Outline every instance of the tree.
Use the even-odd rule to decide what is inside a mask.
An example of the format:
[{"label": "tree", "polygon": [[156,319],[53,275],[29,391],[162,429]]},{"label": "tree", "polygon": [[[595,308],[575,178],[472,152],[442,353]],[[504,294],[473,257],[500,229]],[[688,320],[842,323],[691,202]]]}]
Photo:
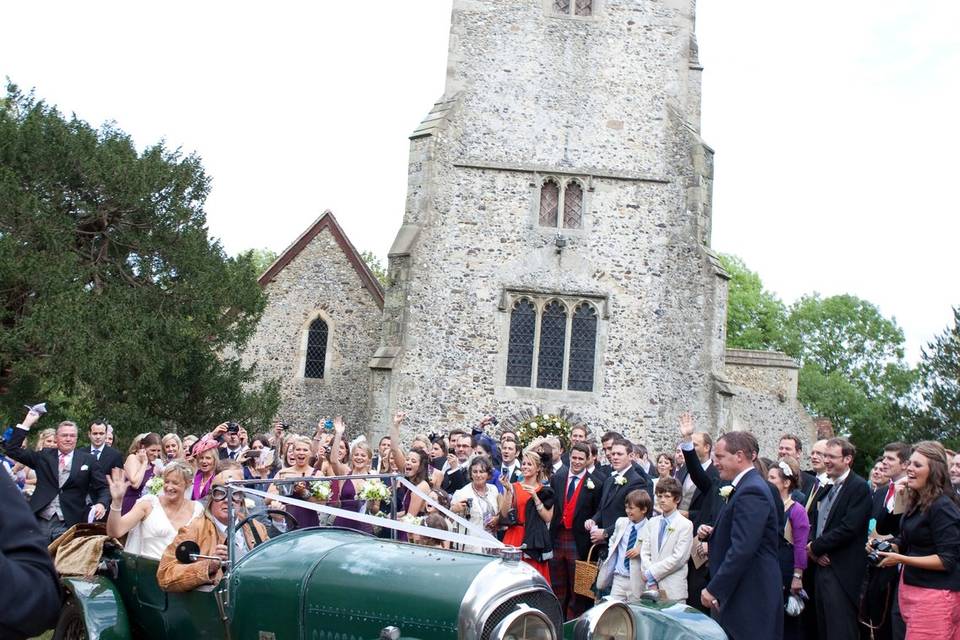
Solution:
[{"label": "tree", "polygon": [[365,251],[361,253],[361,257],[373,274],[378,280],[382,287],[387,288],[390,286],[390,278],[380,259],[372,251]]},{"label": "tree", "polygon": [[75,116],[65,119],[57,110],[9,85],[5,103],[0,106],[0,300],[0,370],[5,377],[0,407],[9,420],[22,416],[22,405],[47,399],[51,410],[47,425],[66,418],[85,424],[95,417],[105,416],[123,436],[145,431],[202,432],[226,419],[266,424],[279,404],[276,383],[253,387],[253,367],[243,367],[235,355],[253,332],[266,301],[256,281],[257,272],[251,255],[228,258],[218,243],[207,235],[203,205],[210,187],[199,158],[156,144],[139,153],[128,135],[109,124],[97,130]]},{"label": "tree", "polygon": [[781,348],[784,321],[786,313],[784,305],[775,295],[764,288],[759,275],[749,269],[739,257],[733,255],[721,254],[720,259],[724,268],[730,275],[728,286],[727,319],[727,346],[731,348],[766,350],[777,350]]},{"label": "tree", "polygon": [[861,472],[870,467],[886,442],[897,439],[912,428],[914,416],[910,400],[917,378],[916,373],[904,360],[904,335],[894,319],[886,319],[872,303],[850,295],[839,295],[826,298],[814,294],[803,297],[791,306],[785,322],[783,341],[784,351],[801,363],[798,397],[812,413],[830,418],[840,433],[848,435],[862,453],[856,461]]},{"label": "tree", "polygon": [[277,257],[276,252],[266,248],[260,249],[250,249],[240,255],[245,256],[252,262],[255,273],[261,275],[276,261]]},{"label": "tree", "polygon": [[960,449],[960,307],[954,307],[953,312],[953,326],[948,328],[931,342],[921,351],[920,375],[922,382],[922,396],[924,403],[922,419],[918,428],[918,438],[934,439],[953,449]]}]

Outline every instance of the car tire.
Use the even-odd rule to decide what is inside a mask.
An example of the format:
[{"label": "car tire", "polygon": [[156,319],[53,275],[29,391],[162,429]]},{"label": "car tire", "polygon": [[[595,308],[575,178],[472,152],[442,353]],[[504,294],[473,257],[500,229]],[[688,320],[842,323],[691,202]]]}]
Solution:
[{"label": "car tire", "polygon": [[53,634],[53,640],[88,640],[88,635],[83,612],[75,599],[71,597],[66,602],[62,610]]}]

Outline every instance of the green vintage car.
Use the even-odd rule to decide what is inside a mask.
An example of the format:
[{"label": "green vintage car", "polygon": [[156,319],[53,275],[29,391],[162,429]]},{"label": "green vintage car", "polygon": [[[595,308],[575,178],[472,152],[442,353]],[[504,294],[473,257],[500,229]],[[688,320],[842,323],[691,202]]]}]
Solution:
[{"label": "green vintage car", "polygon": [[449,639],[468,640],[566,640],[726,639],[725,635],[713,620],[681,604],[626,605],[610,602],[600,603],[579,619],[563,624],[559,603],[542,576],[520,560],[516,550],[502,558],[439,549],[378,538],[354,530],[332,527],[293,530],[261,543],[238,561],[216,588],[185,593],[167,593],[159,589],[156,579],[157,562],[115,549],[105,550],[98,574],[92,578],[63,578],[67,596],[54,638],[124,640],[131,638],[161,639],[352,640]]}]

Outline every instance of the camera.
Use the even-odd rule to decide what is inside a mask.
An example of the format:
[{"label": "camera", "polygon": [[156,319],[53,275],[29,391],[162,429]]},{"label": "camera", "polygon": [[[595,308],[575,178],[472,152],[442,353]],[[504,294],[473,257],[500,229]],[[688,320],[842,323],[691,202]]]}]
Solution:
[{"label": "camera", "polygon": [[280,422],[280,426],[282,430],[288,430],[290,429],[290,425],[288,423],[284,422]]},{"label": "camera", "polygon": [[468,498],[464,500],[464,501],[467,511],[468,511],[472,510],[473,498]]},{"label": "camera", "polygon": [[332,420],[331,419],[327,419],[324,423],[324,428],[327,430],[331,430],[334,428],[334,424]]},{"label": "camera", "polygon": [[893,546],[889,540],[874,539],[870,541],[870,546],[875,550],[868,554],[867,558],[869,563],[874,566],[878,565],[882,558],[879,556],[878,552],[893,552]]},{"label": "camera", "polygon": [[227,430],[226,428],[227,433],[239,433],[240,427],[239,423],[232,422],[228,422],[227,425]]}]

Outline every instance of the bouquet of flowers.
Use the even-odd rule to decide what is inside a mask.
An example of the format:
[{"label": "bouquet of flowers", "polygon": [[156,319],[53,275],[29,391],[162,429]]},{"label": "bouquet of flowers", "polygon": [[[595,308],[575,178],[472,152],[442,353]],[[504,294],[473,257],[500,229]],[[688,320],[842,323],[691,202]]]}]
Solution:
[{"label": "bouquet of flowers", "polygon": [[332,489],[330,481],[312,481],[309,485],[310,496],[318,500],[323,501],[329,500],[332,494]]},{"label": "bouquet of flowers", "polygon": [[390,489],[380,480],[375,478],[367,481],[364,486],[360,491],[358,495],[358,499],[367,501],[378,500],[382,501],[388,499],[391,494]]},{"label": "bouquet of flowers", "polygon": [[414,516],[409,514],[402,517],[401,520],[403,522],[414,525],[422,525],[424,518],[419,516]]},{"label": "bouquet of flowers", "polygon": [[155,475],[148,480],[145,488],[147,493],[154,495],[159,495],[163,493],[164,481],[162,476]]},{"label": "bouquet of flowers", "polygon": [[559,438],[565,450],[569,449],[569,439],[570,425],[564,417],[558,415],[542,414],[517,422],[516,430],[519,441],[520,448],[525,449],[534,439],[554,436]]}]

